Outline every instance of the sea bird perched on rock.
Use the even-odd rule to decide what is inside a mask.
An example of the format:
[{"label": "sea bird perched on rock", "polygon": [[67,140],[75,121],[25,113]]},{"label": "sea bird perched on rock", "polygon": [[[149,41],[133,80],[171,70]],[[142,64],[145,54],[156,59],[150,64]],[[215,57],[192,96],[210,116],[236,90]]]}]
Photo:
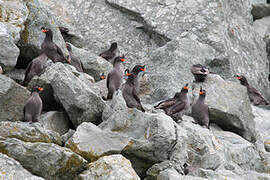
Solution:
[{"label": "sea bird perched on rock", "polygon": [[123,73],[120,66],[122,62],[124,62],[125,61],[124,56],[120,57],[120,56],[116,57],[115,58],[113,64],[113,68],[109,73],[107,76],[107,80],[106,84],[107,84],[108,93],[107,98],[103,97],[104,100],[112,99],[114,92],[117,91],[122,83],[123,77]]},{"label": "sea bird perched on rock", "polygon": [[42,108],[43,104],[41,99],[39,95],[39,92],[43,91],[43,88],[38,87],[34,87],[32,90],[31,96],[30,96],[25,105],[23,110],[24,114],[24,120],[27,122],[38,122],[40,115],[42,111]]},{"label": "sea bird perched on rock", "polygon": [[177,99],[176,97],[176,102],[171,106],[165,109],[164,109],[166,114],[173,118],[174,121],[177,122],[180,120],[182,120],[182,116],[189,110],[190,106],[187,95],[188,91],[188,84],[186,84],[181,90],[180,94],[179,95]]},{"label": "sea bird perched on rock", "polygon": [[240,84],[246,86],[248,94],[250,100],[253,105],[269,105],[268,101],[260,94],[258,90],[257,90],[253,87],[250,85],[249,84],[245,76],[237,75],[234,76],[240,81]]},{"label": "sea bird perched on rock", "polygon": [[36,75],[40,76],[45,70],[47,66],[47,62],[48,58],[45,54],[46,53],[41,53],[38,57],[32,60],[28,65],[26,69],[25,75],[23,83],[24,86],[28,86],[27,85],[35,75]]},{"label": "sea bird perched on rock", "polygon": [[196,82],[204,82],[204,81],[206,77],[209,73],[208,69],[207,69],[203,66],[200,64],[196,64],[192,66],[190,70],[192,71],[190,72],[194,75],[195,81]]},{"label": "sea bird perched on rock", "polygon": [[209,110],[208,105],[205,104],[206,91],[201,88],[203,87],[200,87],[199,97],[197,101],[192,106],[192,116],[195,121],[195,123],[200,125],[209,129]]},{"label": "sea bird perched on rock", "polygon": [[66,42],[66,47],[69,52],[69,55],[67,59],[69,63],[70,64],[75,67],[78,72],[83,72],[83,67],[81,62],[79,58],[80,57],[75,56],[72,51],[72,48],[70,43]]},{"label": "sea bird perched on rock", "polygon": [[100,56],[110,62],[113,63],[112,59],[114,58],[116,54],[115,53],[116,49],[117,51],[117,43],[115,42],[113,42],[108,50],[105,51],[99,54],[99,56]]},{"label": "sea bird perched on rock", "polygon": [[143,112],[145,112],[144,108],[142,106],[139,96],[139,87],[138,74],[141,72],[145,71],[145,66],[140,65],[136,65],[132,70],[130,74],[128,70],[125,71],[128,78],[127,80],[123,85],[122,93],[128,108],[136,108],[142,111]]},{"label": "sea bird perched on rock", "polygon": [[63,53],[60,47],[57,46],[53,41],[53,34],[52,30],[48,28],[43,27],[41,28],[42,32],[46,34],[45,38],[41,46],[42,52],[46,54],[46,56],[50,59],[55,63],[57,62],[68,63],[67,59],[65,58]]}]

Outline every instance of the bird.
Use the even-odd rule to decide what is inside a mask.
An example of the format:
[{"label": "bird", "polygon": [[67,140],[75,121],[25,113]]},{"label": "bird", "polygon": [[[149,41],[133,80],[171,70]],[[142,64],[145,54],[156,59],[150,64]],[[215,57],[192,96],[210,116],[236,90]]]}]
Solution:
[{"label": "bird", "polygon": [[114,92],[117,91],[122,83],[123,77],[123,73],[120,66],[121,62],[123,62],[125,61],[124,57],[125,59],[124,55],[122,56],[118,56],[114,58],[113,64],[113,68],[109,73],[107,76],[106,83],[108,91],[108,93],[107,98],[103,97],[104,100],[107,100],[112,99]]},{"label": "bird", "polygon": [[64,27],[58,27],[58,29],[59,29],[64,40],[66,41],[69,36],[69,29]]},{"label": "bird", "polygon": [[206,91],[202,89],[202,86],[200,86],[199,98],[198,99],[192,106],[192,116],[195,121],[195,123],[200,125],[209,129],[209,109],[207,104],[205,104]]},{"label": "bird", "polygon": [[117,43],[115,42],[113,42],[108,50],[105,51],[99,54],[99,56],[100,56],[113,64],[113,61],[112,60],[115,56],[116,55],[115,52],[117,49]]},{"label": "bird", "polygon": [[102,80],[106,79],[106,77],[104,73],[101,73],[100,76],[100,80]]},{"label": "bird", "polygon": [[257,105],[269,105],[269,103],[260,93],[260,92],[250,85],[249,84],[245,76],[241,75],[235,75],[235,76],[240,82],[240,84],[246,86],[249,98],[252,104],[256,106]]},{"label": "bird", "polygon": [[28,86],[27,85],[35,75],[36,75],[40,76],[45,70],[47,66],[47,60],[48,58],[45,53],[41,53],[41,55],[40,55],[31,61],[28,65],[26,69],[25,75],[23,83],[24,86]]},{"label": "bird", "polygon": [[79,58],[80,57],[75,56],[72,51],[72,48],[70,43],[66,42],[66,47],[69,52],[69,55],[67,59],[69,63],[70,64],[75,67],[78,72],[83,72],[83,67],[81,62]]},{"label": "bird", "polygon": [[191,70],[190,68],[192,75],[193,73],[194,79],[195,77],[195,82],[204,82],[205,79],[208,74],[209,74],[209,70],[205,68],[205,67],[200,64],[194,64],[196,65],[192,65]]},{"label": "bird", "polygon": [[166,109],[171,106],[175,104],[176,100],[179,98],[180,94],[180,92],[176,92],[178,93],[175,93],[174,97],[167,100],[162,101],[157,105],[153,107],[156,109]]},{"label": "bird", "polygon": [[34,87],[32,90],[31,95],[27,101],[25,105],[23,110],[24,116],[24,120],[27,122],[38,122],[40,115],[42,111],[43,104],[41,99],[39,95],[39,92],[43,91],[43,88],[39,87]]},{"label": "bird", "polygon": [[182,116],[188,111],[190,106],[187,95],[188,91],[188,82],[181,90],[181,91],[178,98],[177,98],[175,103],[171,106],[165,109],[164,108],[165,113],[171,117],[174,121],[178,123],[181,119],[182,121]]},{"label": "bird", "polygon": [[[138,93],[138,88],[135,86],[138,86],[139,87],[138,74],[141,72],[145,71],[145,66],[140,65],[136,65],[133,69],[131,73],[126,73],[126,74],[128,77],[127,81],[123,84],[122,93],[124,99],[128,108],[138,108],[136,109],[143,111],[141,112],[145,112],[144,108],[142,106]],[[137,82],[138,84],[136,84]]]},{"label": "bird", "polygon": [[43,27],[41,27],[42,32],[46,34],[45,38],[41,46],[42,52],[44,52],[48,58],[52,60],[55,64],[57,62],[68,63],[68,60],[65,58],[63,53],[60,47],[57,46],[53,41],[53,33],[51,29]]}]

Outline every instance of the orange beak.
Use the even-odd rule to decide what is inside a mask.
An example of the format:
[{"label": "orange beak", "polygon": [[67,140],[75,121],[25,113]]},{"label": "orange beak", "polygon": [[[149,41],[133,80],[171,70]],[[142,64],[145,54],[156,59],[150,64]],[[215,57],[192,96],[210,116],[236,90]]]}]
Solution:
[{"label": "orange beak", "polygon": [[43,91],[43,88],[38,88],[39,91]]},{"label": "orange beak", "polygon": [[140,68],[141,71],[145,71],[145,68]]},{"label": "orange beak", "polygon": [[129,76],[131,75],[131,73],[127,73],[124,75]]},{"label": "orange beak", "polygon": [[45,29],[42,29],[42,33],[43,32],[45,33],[49,31]]},{"label": "orange beak", "polygon": [[99,78],[104,79],[105,79],[105,76],[102,76]]},{"label": "orange beak", "polygon": [[198,93],[201,95],[202,95],[205,93],[203,92]]},{"label": "orange beak", "polygon": [[188,87],[186,86],[183,87],[185,88],[183,89],[188,90]]},{"label": "orange beak", "polygon": [[237,77],[238,80],[242,79],[240,78],[242,77]]},{"label": "orange beak", "polygon": [[119,60],[123,61],[121,62],[124,62],[126,60],[123,58]]}]

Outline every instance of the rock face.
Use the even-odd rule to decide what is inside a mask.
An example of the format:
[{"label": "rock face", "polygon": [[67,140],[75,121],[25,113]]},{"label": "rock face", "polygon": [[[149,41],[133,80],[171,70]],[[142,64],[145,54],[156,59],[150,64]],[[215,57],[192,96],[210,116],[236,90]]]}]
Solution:
[{"label": "rock face", "polygon": [[[12,37],[8,32],[6,27],[7,26],[2,23],[1,22],[1,17],[0,20],[0,64],[3,68],[4,71],[10,70],[11,69],[16,65],[17,59],[19,55],[19,49],[14,43],[14,41]],[[2,9],[1,6],[0,8]]]},{"label": "rock face", "polygon": [[63,112],[51,111],[46,113],[42,115],[41,114],[40,122],[44,127],[45,128],[58,133],[61,135],[62,135],[68,132],[69,130],[69,122],[65,116]]},{"label": "rock face", "polygon": [[71,139],[66,143],[66,147],[70,148],[73,151],[82,156],[86,159],[90,161],[94,161],[98,159],[100,157],[107,155],[120,153],[128,144],[130,139],[126,137],[113,132],[102,131],[102,130],[93,124],[91,123],[82,123],[77,129],[75,133]]},{"label": "rock face", "polygon": [[23,119],[23,108],[25,104],[25,103],[29,97],[30,93],[28,90],[23,87],[17,84],[16,82],[9,78],[5,76],[0,74],[0,85],[1,83],[0,90],[0,100],[1,98],[0,105],[0,121],[18,121]]},{"label": "rock face", "polygon": [[74,153],[70,150],[66,148],[61,147],[57,145],[48,143],[27,143],[14,138],[6,138],[0,137],[0,152],[6,154],[11,157],[18,161],[28,170],[35,174],[43,177],[46,179],[74,179],[77,174],[82,171],[84,166],[85,166],[86,162],[83,158]]},{"label": "rock face", "polygon": [[67,113],[75,128],[83,122],[96,122],[100,120],[103,109],[105,105],[104,101],[96,94],[91,90],[89,86],[82,81],[71,72],[61,63],[56,63],[46,69],[45,73],[38,77],[32,79],[29,86],[32,87],[37,83],[41,85],[44,89],[45,94],[41,94],[42,99],[44,99],[44,104],[52,104],[55,100],[62,105]]},{"label": "rock face", "polygon": [[234,82],[224,81],[220,76],[216,75],[209,75],[204,83],[193,83],[192,88],[192,92],[194,99],[198,99],[199,90],[201,85],[205,89],[207,94],[206,97],[205,102],[209,107],[209,112],[210,122],[214,122],[224,129],[232,131],[240,135],[249,140],[255,142],[256,138],[254,117],[252,113],[251,107],[246,88],[238,83]]},{"label": "rock face", "polygon": [[104,110],[103,115],[103,121],[105,121],[98,126],[104,130],[108,130],[122,134],[131,138],[130,142],[123,151],[126,156],[131,160],[136,171],[140,176],[144,174],[147,168],[151,166],[155,163],[170,159],[175,160],[184,164],[186,157],[186,138],[187,138],[185,130],[178,126],[174,122],[171,118],[163,113],[154,114],[148,113],[144,113],[135,109],[128,109],[126,106],[121,92],[118,92],[116,96],[112,100],[110,107]]},{"label": "rock face", "polygon": [[270,11],[269,13],[270,7],[270,5],[265,3],[263,3],[265,4],[262,3],[254,5],[252,10],[251,12],[253,16],[253,18],[254,20],[269,16],[270,16]]},{"label": "rock face", "polygon": [[0,130],[1,128],[0,136],[7,138],[16,138],[23,141],[30,142],[35,142],[54,143],[60,145],[62,144],[61,139],[61,138],[58,133],[48,130],[43,127],[38,123],[31,124],[22,122],[0,122]]},{"label": "rock face", "polygon": [[[252,17],[250,13],[252,7],[250,1],[231,0],[215,2],[207,0],[201,1],[184,2],[180,1],[168,1],[162,3],[155,1],[143,1],[137,0],[133,1],[113,0],[107,0],[108,3],[114,7],[120,9],[123,14],[130,14],[137,19],[144,23],[143,28],[151,34],[158,34],[168,41],[173,40],[163,47],[152,52],[149,56],[158,57],[157,52],[161,51],[166,55],[162,56],[162,63],[172,62],[172,57],[176,55],[175,61],[172,68],[170,68],[175,75],[170,74],[167,77],[167,69],[159,68],[153,72],[153,76],[158,76],[158,80],[165,83],[170,78],[169,82],[175,84],[179,81],[181,68],[189,65],[190,61],[197,60],[208,65],[217,72],[222,73],[222,77],[227,78],[231,78],[231,74],[251,72],[246,74],[252,85],[264,89],[268,88],[269,84],[267,80],[268,72],[268,64],[263,41],[252,28]],[[195,54],[194,56],[184,52],[181,49],[186,46],[183,42],[186,38],[193,40],[195,46],[190,47],[189,52]],[[180,41],[181,45],[176,47],[169,44],[176,40]],[[193,51],[196,46],[203,48],[199,52]],[[266,92],[263,94],[269,97],[270,93]],[[203,57],[195,57],[201,53]],[[172,70],[179,66],[176,72]],[[185,83],[182,78],[181,84]],[[190,59],[186,60],[187,57],[191,57]],[[246,50],[248,48],[248,55]]]},{"label": "rock face", "polygon": [[128,180],[140,180],[139,176],[136,173],[132,168],[130,161],[121,155],[112,155],[110,156],[106,156],[102,157],[98,160],[87,165],[87,170],[80,174],[77,180]]},{"label": "rock face", "polygon": [[44,180],[43,178],[32,175],[31,173],[24,169],[20,163],[9,157],[1,153],[0,154],[0,168],[1,166],[0,173],[0,178],[3,179],[8,180],[17,179],[21,179],[38,180]]}]

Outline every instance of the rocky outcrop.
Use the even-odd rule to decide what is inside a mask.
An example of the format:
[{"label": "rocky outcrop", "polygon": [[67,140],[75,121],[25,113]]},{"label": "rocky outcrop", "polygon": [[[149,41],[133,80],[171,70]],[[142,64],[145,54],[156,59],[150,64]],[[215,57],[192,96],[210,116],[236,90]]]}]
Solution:
[{"label": "rocky outcrop", "polygon": [[105,106],[105,104],[101,97],[96,94],[91,90],[90,86],[87,85],[66,68],[62,63],[55,63],[46,69],[45,73],[38,77],[33,78],[29,85],[31,87],[38,83],[40,85],[44,88],[44,95],[42,92],[41,96],[44,101],[45,106],[49,106],[56,101],[62,105],[67,113],[71,121],[76,128],[79,125],[83,122],[96,122],[100,121],[103,109]]},{"label": "rocky outcrop", "polygon": [[254,20],[263,18],[269,16],[270,16],[270,5],[265,3],[258,3],[260,4],[253,5],[253,8],[251,12],[253,16],[253,18]]},{"label": "rocky outcrop", "polygon": [[38,180],[44,180],[43,178],[32,175],[31,173],[24,169],[20,163],[9,157],[8,156],[1,153],[0,154],[0,168],[1,166],[0,173],[0,178],[3,179],[7,180],[20,179]]},{"label": "rocky outcrop", "polygon": [[91,163],[87,165],[87,170],[80,174],[77,180],[89,180],[93,179],[98,180],[140,180],[139,176],[136,173],[132,167],[130,161],[121,155],[109,155],[111,156],[106,156],[102,157],[96,161]]},{"label": "rocky outcrop", "polygon": [[225,130],[231,131],[236,133],[251,141],[256,142],[255,122],[247,92],[246,87],[241,85],[237,82],[224,81],[219,75],[209,75],[204,83],[193,83],[192,88],[193,100],[196,100],[199,94],[200,85],[205,89],[207,93],[206,97],[205,102],[209,107],[209,113],[210,121],[216,123]]},{"label": "rocky outcrop", "polygon": [[42,114],[39,122],[43,125],[43,127],[49,130],[54,131],[62,135],[68,132],[69,130],[70,124],[67,118],[64,114],[63,112],[51,111],[44,114]]},{"label": "rocky outcrop", "polygon": [[1,98],[0,105],[0,121],[18,121],[23,119],[23,109],[26,102],[29,97],[30,93],[28,90],[21,86],[11,79],[5,76],[0,74],[0,85],[1,83],[0,90],[0,100]]},{"label": "rocky outcrop", "polygon": [[92,123],[82,123],[77,129],[75,133],[72,137],[66,144],[66,147],[70,148],[70,149],[83,157],[88,160],[92,162],[103,156],[113,154],[119,154],[129,143],[129,138],[125,136],[117,134],[118,133],[113,132],[103,131]]},{"label": "rocky outcrop", "polygon": [[[4,71],[6,71],[10,70],[14,67],[15,67],[19,53],[20,52],[18,47],[16,46],[12,37],[8,32],[7,28],[6,27],[3,23],[0,22],[0,64],[2,67]],[[1,17],[0,19],[1,21]]]},{"label": "rocky outcrop", "polygon": [[70,150],[66,148],[53,144],[49,143],[36,143],[24,142],[14,138],[6,138],[0,137],[0,152],[8,155],[8,156],[13,158],[22,164],[22,166],[31,172],[42,177],[46,179],[68,179],[72,180],[82,171],[86,163],[86,161],[81,157],[74,153]]},{"label": "rocky outcrop", "polygon": [[186,160],[186,138],[187,138],[185,130],[178,126],[174,122],[170,117],[162,113],[153,114],[151,113],[144,113],[135,109],[128,109],[126,106],[121,92],[118,92],[111,102],[110,107],[106,108],[103,113],[103,121],[105,121],[98,126],[105,130],[109,130],[130,137],[131,139],[130,143],[129,143],[122,152],[131,160],[136,171],[140,176],[144,174],[146,170],[154,164],[158,162],[164,161],[170,159],[175,160],[183,164]]},{"label": "rocky outcrop", "polygon": [[54,143],[60,145],[62,145],[61,138],[59,134],[55,132],[49,130],[43,127],[38,123],[31,124],[22,122],[0,122],[0,130],[1,128],[0,136],[7,138],[16,138],[23,141],[30,142],[35,142]]}]

